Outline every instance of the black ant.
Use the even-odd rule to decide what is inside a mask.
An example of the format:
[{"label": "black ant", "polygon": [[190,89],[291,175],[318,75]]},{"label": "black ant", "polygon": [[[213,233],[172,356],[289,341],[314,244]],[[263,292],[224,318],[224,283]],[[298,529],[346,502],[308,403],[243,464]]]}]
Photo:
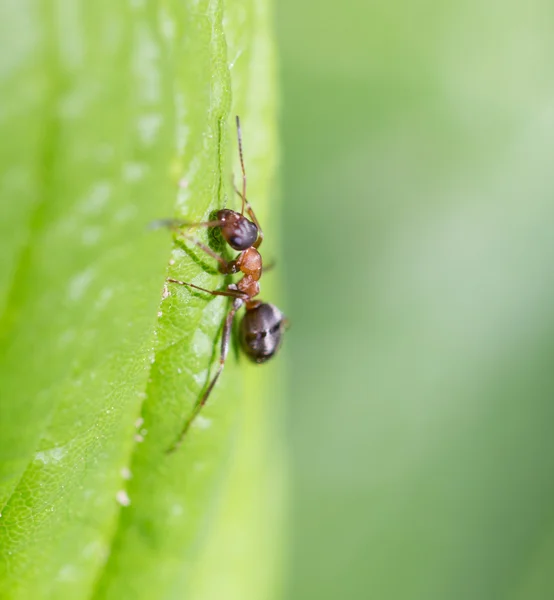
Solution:
[{"label": "black ant", "polygon": [[[242,273],[243,277],[235,284],[229,284],[225,290],[209,290],[190,283],[171,278],[167,278],[168,282],[187,286],[214,295],[232,297],[233,301],[224,322],[221,343],[221,348],[218,369],[201,397],[196,403],[193,411],[185,423],[177,440],[167,452],[173,452],[180,446],[190,426],[205,404],[223,370],[228,352],[233,320],[238,310],[244,305],[246,310],[240,324],[240,344],[246,355],[255,363],[262,363],[273,357],[279,348],[283,332],[288,324],[287,320],[278,308],[254,298],[259,294],[259,281],[263,271],[261,254],[257,251],[264,238],[262,230],[253,210],[246,197],[246,175],[243,156],[242,139],[239,116],[236,121],[239,155],[242,173],[242,194],[235,186],[235,190],[242,200],[242,209],[240,213],[227,209],[218,210],[215,220],[197,223],[188,223],[169,221],[162,222],[171,227],[218,227],[224,239],[233,249],[241,252],[230,262],[199,241],[186,237],[219,263],[219,271],[224,274]],[[244,216],[245,209],[251,220]]]}]

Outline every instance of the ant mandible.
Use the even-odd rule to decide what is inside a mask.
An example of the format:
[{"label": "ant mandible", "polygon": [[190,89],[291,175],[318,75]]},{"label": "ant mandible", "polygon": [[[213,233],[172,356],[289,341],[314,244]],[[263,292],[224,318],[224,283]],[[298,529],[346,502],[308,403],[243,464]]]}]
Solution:
[{"label": "ant mandible", "polygon": [[[227,356],[234,317],[243,304],[246,309],[239,326],[240,344],[247,357],[256,363],[262,363],[274,356],[280,346],[282,335],[288,323],[286,318],[276,306],[255,298],[260,292],[259,281],[263,271],[261,254],[258,249],[264,238],[262,230],[254,212],[246,197],[246,173],[244,165],[240,120],[237,115],[236,121],[239,155],[242,173],[242,194],[236,187],[235,190],[242,200],[242,209],[240,213],[227,209],[217,211],[215,220],[199,223],[165,222],[176,227],[218,227],[224,239],[233,249],[240,252],[233,260],[229,261],[198,240],[187,238],[219,263],[219,271],[224,274],[243,273],[242,279],[235,283],[229,284],[225,290],[209,290],[187,282],[171,278],[166,279],[171,283],[187,286],[217,296],[225,296],[233,298],[232,304],[224,321],[220,350],[219,367],[185,423],[175,443],[167,452],[173,452],[179,447],[192,423],[207,401],[223,370]],[[245,209],[251,220],[244,216]]]}]

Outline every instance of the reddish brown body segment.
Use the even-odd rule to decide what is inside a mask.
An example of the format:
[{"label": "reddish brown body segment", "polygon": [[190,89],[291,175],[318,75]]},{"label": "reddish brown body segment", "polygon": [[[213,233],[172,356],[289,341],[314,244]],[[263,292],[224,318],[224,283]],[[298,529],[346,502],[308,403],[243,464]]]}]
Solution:
[{"label": "reddish brown body segment", "polygon": [[255,248],[251,247],[241,253],[235,262],[240,271],[246,275],[251,277],[257,281],[261,278],[262,272],[262,258],[259,252]]}]

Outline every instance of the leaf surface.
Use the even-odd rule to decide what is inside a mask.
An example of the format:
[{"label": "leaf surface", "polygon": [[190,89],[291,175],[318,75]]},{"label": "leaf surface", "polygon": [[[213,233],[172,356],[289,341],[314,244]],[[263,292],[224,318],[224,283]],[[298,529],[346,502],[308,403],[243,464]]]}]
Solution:
[{"label": "leaf surface", "polygon": [[[267,8],[246,1],[224,10],[223,2],[40,3],[31,1],[8,7],[0,32],[16,50],[0,63],[2,139],[14,142],[2,145],[2,216],[0,288],[0,583],[1,598],[184,598],[226,597],[268,597],[275,591],[279,550],[282,468],[278,434],[274,367],[259,373],[231,355],[225,374],[178,453],[166,454],[205,384],[218,349],[218,336],[226,308],[226,300],[163,285],[169,256],[171,275],[214,289],[226,283],[208,259],[181,243],[173,245],[169,233],[147,229],[152,220],[172,216],[194,221],[207,218],[212,210],[235,201],[229,181],[236,147],[228,125],[233,84],[236,109],[243,117],[248,166],[253,172],[249,191],[263,219],[274,166],[275,140],[273,75]],[[198,236],[217,247],[219,243],[202,230]],[[256,561],[259,565],[254,577],[246,567]],[[232,73],[229,56],[236,57]]]}]

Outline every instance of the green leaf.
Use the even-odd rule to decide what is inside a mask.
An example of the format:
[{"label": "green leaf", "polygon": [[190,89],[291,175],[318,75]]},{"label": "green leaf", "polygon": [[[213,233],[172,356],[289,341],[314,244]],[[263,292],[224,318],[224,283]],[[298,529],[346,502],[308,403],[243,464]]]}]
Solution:
[{"label": "green leaf", "polygon": [[[214,289],[225,284],[208,257],[172,241],[169,232],[147,228],[157,218],[206,219],[214,209],[236,202],[230,185],[237,145],[230,110],[241,115],[250,196],[270,240],[276,236],[267,212],[276,154],[275,97],[270,15],[266,4],[247,0],[225,8],[222,1],[178,2],[13,2],[0,13],[0,38],[13,50],[0,58],[1,211],[0,332],[0,598],[272,598],[278,591],[282,520],[283,463],[279,435],[278,364],[255,369],[232,351],[223,377],[177,453],[166,455],[205,384],[219,349],[218,337],[228,302],[165,283],[167,260],[170,275]],[[271,242],[263,245],[271,259],[275,252]]]}]

